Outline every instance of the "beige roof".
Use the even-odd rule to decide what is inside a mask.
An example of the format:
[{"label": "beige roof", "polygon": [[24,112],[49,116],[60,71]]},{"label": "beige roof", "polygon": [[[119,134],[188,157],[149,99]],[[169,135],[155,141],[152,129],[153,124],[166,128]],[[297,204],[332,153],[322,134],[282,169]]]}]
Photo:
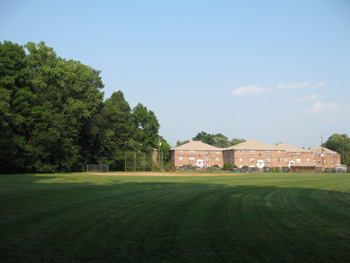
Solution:
[{"label": "beige roof", "polygon": [[187,143],[175,148],[172,149],[175,150],[192,150],[196,151],[203,150],[216,150],[214,151],[223,150],[220,148],[218,148],[208,144],[204,143],[200,141],[192,141],[188,143]]},{"label": "beige roof", "polygon": [[225,149],[229,150],[231,149],[240,150],[274,150],[274,146],[272,145],[266,144],[257,140],[248,140],[244,142],[243,142]]},{"label": "beige roof", "polygon": [[[320,146],[316,146],[318,147],[311,148],[310,151],[314,153],[321,154],[322,152],[322,147]],[[324,147],[323,148],[323,152],[326,153],[332,154],[336,154],[337,152],[330,150]]]},{"label": "beige roof", "polygon": [[288,152],[311,152],[311,151],[306,149],[295,146],[285,143],[281,143],[279,144],[278,144],[274,146],[276,150],[284,150]]}]

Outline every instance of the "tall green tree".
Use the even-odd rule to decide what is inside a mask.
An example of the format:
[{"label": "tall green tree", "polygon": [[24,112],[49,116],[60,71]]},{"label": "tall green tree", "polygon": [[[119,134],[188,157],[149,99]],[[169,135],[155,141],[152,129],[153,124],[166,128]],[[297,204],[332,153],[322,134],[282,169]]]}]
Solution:
[{"label": "tall green tree", "polygon": [[127,149],[130,138],[132,136],[131,109],[128,102],[124,99],[124,94],[120,91],[113,93],[110,98],[105,101],[104,105],[99,114],[96,115],[93,120],[92,130],[93,136],[96,139],[94,153],[94,163],[107,164],[111,166],[111,169],[121,170],[124,165],[124,154],[126,149]]},{"label": "tall green tree", "polygon": [[32,91],[32,87],[29,73],[25,59],[26,55],[24,49],[20,46],[11,42],[6,41],[3,43],[0,42],[0,161],[0,172],[13,172],[32,171],[31,166],[32,160],[30,143],[30,131],[35,123],[37,117],[42,110],[37,107],[37,97]]},{"label": "tall green tree", "polygon": [[131,145],[135,151],[151,152],[154,148],[158,149],[158,138],[159,138],[158,134],[160,126],[158,121],[153,111],[149,110],[144,106],[140,103],[135,106],[132,112],[133,135]]},{"label": "tall green tree", "polygon": [[332,134],[327,140],[324,145],[325,147],[329,149],[337,152],[341,154],[341,163],[346,165],[350,168],[350,137],[346,134]]},{"label": "tall green tree", "polygon": [[62,170],[66,171],[81,170],[83,160],[85,159],[83,155],[83,150],[81,146],[84,139],[82,135],[83,129],[88,126],[89,119],[95,114],[102,105],[103,93],[100,91],[103,87],[99,72],[76,61],[70,60],[68,61],[57,56],[53,49],[46,46],[44,42],[37,44],[29,42],[26,46],[28,53],[26,60],[31,73],[31,77],[35,94],[36,94],[39,106],[44,109],[44,113],[36,124],[31,135],[31,142],[32,152],[35,157],[35,168],[40,171],[40,167],[48,167],[52,170]]},{"label": "tall green tree", "polygon": [[170,155],[171,147],[167,141],[161,136],[160,135],[161,148],[161,150],[160,148],[162,155],[163,153],[163,160],[165,163],[169,161],[170,159]]}]

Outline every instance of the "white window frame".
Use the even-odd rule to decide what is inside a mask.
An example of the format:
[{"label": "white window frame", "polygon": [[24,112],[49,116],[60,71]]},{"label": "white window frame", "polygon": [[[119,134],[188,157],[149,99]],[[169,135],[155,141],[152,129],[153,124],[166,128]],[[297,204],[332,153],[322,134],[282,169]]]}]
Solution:
[{"label": "white window frame", "polygon": [[189,152],[190,155],[194,155],[195,153],[195,151],[191,150]]},{"label": "white window frame", "polygon": [[253,155],[251,154],[255,154],[255,150],[250,150],[250,154]]}]

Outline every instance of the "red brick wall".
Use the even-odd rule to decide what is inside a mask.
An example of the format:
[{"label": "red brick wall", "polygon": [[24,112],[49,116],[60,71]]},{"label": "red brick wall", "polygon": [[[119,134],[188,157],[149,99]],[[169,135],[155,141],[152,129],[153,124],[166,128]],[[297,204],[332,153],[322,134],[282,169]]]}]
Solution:
[{"label": "red brick wall", "polygon": [[[203,160],[204,167],[218,165],[219,165],[221,169],[223,166],[223,160],[222,151],[218,151],[212,150],[208,151],[202,150],[198,151],[182,150],[172,150],[171,153],[171,161],[173,162],[176,167],[180,167],[182,165],[188,165],[190,164],[194,166],[196,165],[196,160]],[[192,159],[193,161],[190,160]]]}]

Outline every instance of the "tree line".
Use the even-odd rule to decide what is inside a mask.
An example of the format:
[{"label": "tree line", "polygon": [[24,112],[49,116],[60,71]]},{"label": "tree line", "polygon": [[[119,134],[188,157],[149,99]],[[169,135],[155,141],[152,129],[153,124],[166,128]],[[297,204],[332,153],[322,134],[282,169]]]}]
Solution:
[{"label": "tree line", "polygon": [[[243,139],[239,139],[235,138],[231,140],[230,140],[224,135],[220,133],[216,134],[209,134],[203,131],[202,131],[196,134],[196,136],[191,139],[194,141],[200,141],[207,144],[220,148],[225,148],[241,143],[246,141]],[[176,144],[176,148],[177,147],[189,142],[189,140],[186,140],[182,141],[178,140]]]},{"label": "tree line", "polygon": [[33,172],[82,171],[87,163],[109,164],[112,169],[118,170],[123,168],[125,151],[135,151],[152,152],[154,148],[158,149],[158,140],[161,139],[162,150],[167,158],[171,147],[159,134],[160,125],[155,114],[142,104],[138,104],[132,110],[121,91],[114,92],[111,97],[104,100],[103,83],[99,71],[78,61],[61,58],[49,47],[43,41],[37,44],[30,42],[23,46],[5,40],[0,46],[0,173],[19,172]]}]

